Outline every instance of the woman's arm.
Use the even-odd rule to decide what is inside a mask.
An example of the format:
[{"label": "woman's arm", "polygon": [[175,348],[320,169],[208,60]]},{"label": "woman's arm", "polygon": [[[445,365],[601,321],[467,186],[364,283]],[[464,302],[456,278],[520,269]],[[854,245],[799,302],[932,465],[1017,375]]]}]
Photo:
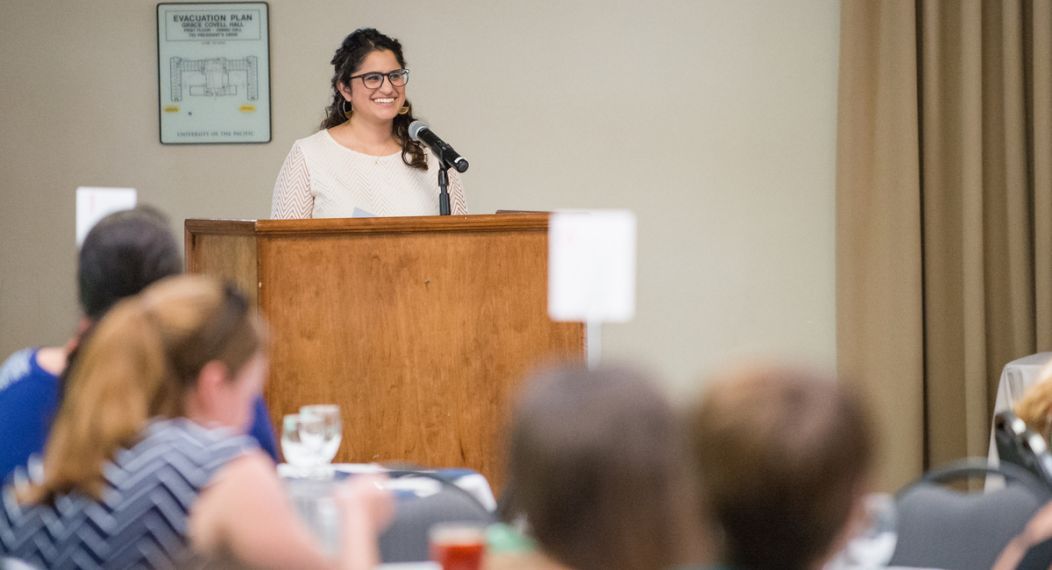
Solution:
[{"label": "woman's arm", "polygon": [[382,489],[381,483],[387,478],[373,475],[358,475],[349,483],[341,486],[336,495],[336,500],[341,512],[341,530],[340,537],[341,551],[339,568],[343,570],[374,569],[380,562],[377,541],[379,534],[389,525],[394,513],[394,506],[390,493]]},{"label": "woman's arm", "polygon": [[310,183],[310,176],[301,150],[298,144],[294,144],[283,164],[276,180],[273,193],[271,219],[303,219],[312,217],[314,201]]},{"label": "woman's arm", "polygon": [[1033,516],[1022,532],[1010,541],[1001,553],[993,566],[994,570],[1015,570],[1031,548],[1052,538],[1052,503],[1048,503]]},{"label": "woman's arm", "polygon": [[245,565],[258,568],[340,568],[354,570],[371,570],[378,562],[377,536],[387,521],[384,506],[391,499],[371,480],[355,478],[347,490],[337,492],[337,501],[344,511],[344,520],[341,531],[342,553],[339,562],[329,559],[301,520],[276,474],[270,460],[260,452],[252,452],[235,460],[220,470],[211,484],[202,493],[190,511],[189,532],[192,548],[205,556],[232,556]]}]

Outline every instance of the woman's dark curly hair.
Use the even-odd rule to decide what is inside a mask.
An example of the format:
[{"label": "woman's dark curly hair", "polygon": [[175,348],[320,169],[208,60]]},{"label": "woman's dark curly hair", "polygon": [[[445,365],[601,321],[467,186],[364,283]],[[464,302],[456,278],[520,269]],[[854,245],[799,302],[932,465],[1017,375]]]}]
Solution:
[{"label": "woman's dark curly hair", "polygon": [[[348,120],[343,111],[344,99],[338,88],[339,83],[351,87],[351,78],[359,69],[362,62],[368,54],[374,51],[388,50],[394,54],[400,66],[405,69],[406,65],[401,45],[398,40],[385,35],[373,28],[360,28],[348,35],[337,50],[331,62],[334,67],[334,73],[331,80],[332,102],[326,109],[326,117],[321,124],[321,128],[328,129],[344,123]],[[393,136],[401,144],[403,162],[411,167],[426,170],[427,166],[425,150],[420,143],[411,140],[408,133],[408,125],[415,120],[412,111],[412,106],[407,99],[408,113],[396,115],[393,124]]]}]

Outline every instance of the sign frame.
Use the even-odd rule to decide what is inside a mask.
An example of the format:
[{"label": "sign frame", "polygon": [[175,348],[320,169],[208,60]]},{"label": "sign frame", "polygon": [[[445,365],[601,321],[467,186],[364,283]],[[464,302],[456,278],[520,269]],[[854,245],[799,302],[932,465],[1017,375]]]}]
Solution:
[{"label": "sign frame", "polygon": [[266,144],[272,141],[272,112],[270,82],[270,26],[269,3],[264,1],[243,2],[162,2],[157,4],[158,109],[159,141],[166,145],[203,144]]}]

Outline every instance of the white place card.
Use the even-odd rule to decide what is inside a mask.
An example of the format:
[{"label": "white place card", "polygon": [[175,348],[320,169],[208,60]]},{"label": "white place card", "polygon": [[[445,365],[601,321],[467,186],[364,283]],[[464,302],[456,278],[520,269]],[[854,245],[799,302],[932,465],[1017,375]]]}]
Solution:
[{"label": "white place card", "polygon": [[137,195],[136,189],[129,188],[78,187],[76,191],[76,245],[79,247],[90,230],[100,219],[111,213],[136,207]]},{"label": "white place card", "polygon": [[548,306],[549,316],[556,321],[593,322],[623,322],[633,319],[635,307],[636,251],[636,218],[633,212],[627,210],[560,211],[552,215],[549,222],[549,273]]}]

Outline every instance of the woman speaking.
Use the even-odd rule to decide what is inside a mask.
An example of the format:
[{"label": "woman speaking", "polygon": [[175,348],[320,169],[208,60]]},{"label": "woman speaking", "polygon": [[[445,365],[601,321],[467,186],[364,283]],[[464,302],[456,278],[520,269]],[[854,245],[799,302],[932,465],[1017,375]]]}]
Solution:
[{"label": "woman speaking", "polygon": [[[333,57],[332,100],[319,132],[296,141],[282,166],[275,184],[272,206],[272,219],[302,218],[437,215],[439,211],[438,169],[442,167],[437,157],[409,136],[408,127],[415,118],[405,92],[409,77],[400,42],[373,29],[357,29],[347,36]],[[449,186],[452,214],[467,214],[459,173],[450,169]]]}]

